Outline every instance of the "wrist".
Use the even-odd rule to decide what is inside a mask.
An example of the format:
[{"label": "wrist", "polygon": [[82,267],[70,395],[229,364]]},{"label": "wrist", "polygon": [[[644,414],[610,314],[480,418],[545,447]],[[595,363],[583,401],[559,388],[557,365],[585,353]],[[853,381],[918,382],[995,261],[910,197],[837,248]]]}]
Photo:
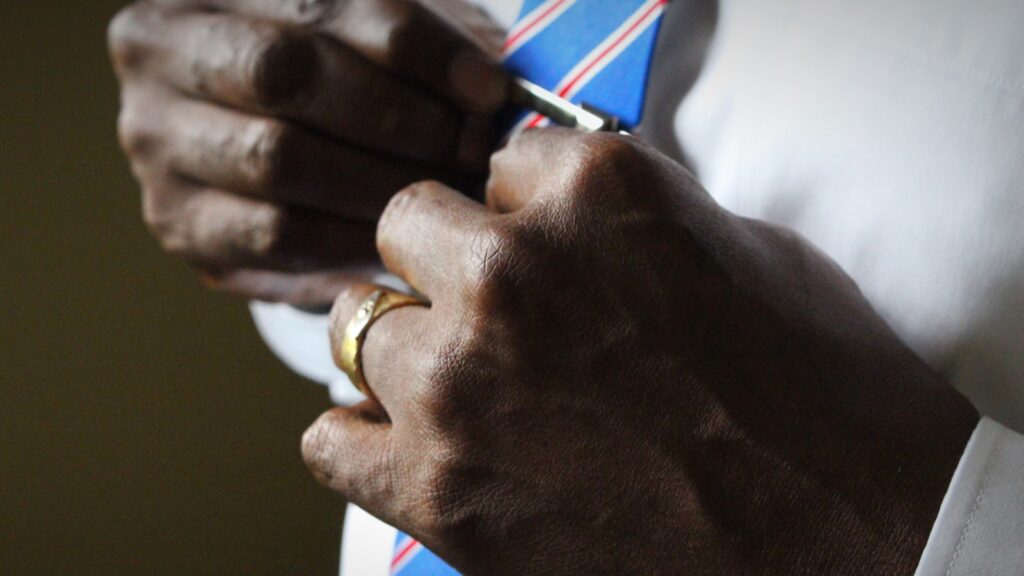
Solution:
[{"label": "wrist", "polygon": [[846,501],[834,508],[825,530],[831,535],[832,543],[825,551],[826,563],[835,563],[836,567],[827,571],[831,574],[914,574],[955,471],[979,419],[978,413],[962,395],[936,378],[935,382],[922,386],[895,386],[895,394],[890,397],[889,426],[866,431],[851,440],[861,445],[856,449],[838,452],[848,465],[847,481],[838,483],[838,492]]},{"label": "wrist", "polygon": [[857,414],[862,408],[815,406],[815,410],[778,408],[772,411],[780,416],[761,423],[765,426],[748,429],[741,440],[718,441],[701,455],[686,455],[680,465],[686,475],[703,479],[701,500],[725,529],[719,537],[732,539],[732,548],[743,573],[771,575],[829,575],[913,574],[955,471],[978,420],[978,414],[964,397],[928,374],[928,384],[879,386],[872,394],[885,402],[875,402],[869,414]]}]

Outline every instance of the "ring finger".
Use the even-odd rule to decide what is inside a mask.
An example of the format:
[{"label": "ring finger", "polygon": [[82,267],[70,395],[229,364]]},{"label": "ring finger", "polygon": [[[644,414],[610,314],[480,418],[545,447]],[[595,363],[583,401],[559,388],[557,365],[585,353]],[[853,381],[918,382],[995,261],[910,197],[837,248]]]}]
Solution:
[{"label": "ring finger", "polygon": [[[393,421],[411,401],[409,395],[414,392],[421,370],[431,359],[428,343],[430,309],[425,306],[406,306],[387,311],[373,322],[367,331],[360,352],[360,361],[365,381]],[[358,284],[348,288],[336,299],[330,317],[331,346],[336,360],[340,359],[346,328],[364,303],[377,291],[384,288],[370,284]]]}]

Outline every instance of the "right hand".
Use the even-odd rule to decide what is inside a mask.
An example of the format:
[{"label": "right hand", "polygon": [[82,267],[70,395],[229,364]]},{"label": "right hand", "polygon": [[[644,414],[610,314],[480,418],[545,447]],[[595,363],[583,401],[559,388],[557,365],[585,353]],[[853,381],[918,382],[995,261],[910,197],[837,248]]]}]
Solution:
[{"label": "right hand", "polygon": [[392,195],[410,183],[430,178],[465,186],[483,174],[492,145],[491,118],[505,100],[506,79],[497,62],[502,33],[488,18],[459,0],[140,0],[122,11],[110,25],[110,49],[123,92],[118,134],[143,189],[143,217],[166,251],[190,261],[213,286],[250,297],[304,304],[331,302],[345,280],[344,270],[375,263],[374,223]]}]

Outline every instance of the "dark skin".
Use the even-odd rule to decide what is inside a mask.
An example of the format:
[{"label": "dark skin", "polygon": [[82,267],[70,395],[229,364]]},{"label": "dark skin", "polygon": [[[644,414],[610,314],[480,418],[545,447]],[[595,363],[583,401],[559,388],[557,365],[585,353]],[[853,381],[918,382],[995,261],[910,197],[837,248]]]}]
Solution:
[{"label": "dark skin", "polygon": [[[370,329],[364,349],[364,370],[381,404],[331,410],[307,432],[303,445],[308,464],[323,483],[385,520],[415,536],[466,574],[912,574],[977,415],[968,402],[945,384],[893,334],[837,265],[790,231],[732,215],[717,205],[687,171],[637,139],[556,129],[526,132],[493,158],[486,209],[439,183],[417,183],[393,198],[378,227],[377,244],[386,266],[430,298],[432,308],[406,308],[388,313]],[[332,333],[336,347],[345,324],[373,286],[348,290],[335,304]]]},{"label": "dark skin", "polygon": [[379,264],[373,243],[375,221],[391,196],[405,186],[428,177],[469,189],[482,183],[493,141],[491,117],[505,100],[506,79],[495,58],[503,33],[478,11],[458,1],[355,0],[336,2],[316,0],[143,0],[124,9],[109,26],[111,55],[122,84],[121,142],[142,185],[144,219],[167,252],[191,262],[210,286],[249,297],[313,305],[330,303],[358,268]]},{"label": "dark skin", "polygon": [[[321,483],[417,538],[466,575],[541,574],[913,574],[960,455],[978,419],[975,410],[906,347],[875,313],[851,280],[835,264],[791,231],[733,215],[717,205],[689,172],[635,138],[551,129],[523,133],[491,158],[484,206],[436,180],[418,181],[390,198],[376,228],[375,247],[384,265],[430,300],[430,308],[404,308],[387,313],[370,330],[363,349],[364,371],[379,401],[329,411],[302,439],[306,461]],[[184,235],[178,252],[215,269],[241,271],[266,262],[262,253],[208,248],[239,241],[236,231],[197,208],[175,211],[171,225],[204,232]],[[298,284],[295,262],[326,253],[350,254],[355,243],[328,234],[326,226],[311,226],[279,244],[296,252],[277,252],[276,285]],[[353,312],[376,287],[335,276],[330,288],[346,287],[331,312],[334,346]],[[281,210],[292,204],[236,191],[218,214],[233,219],[240,199]],[[159,148],[174,147],[177,125],[155,128]],[[210,172],[238,169],[227,144],[224,159],[209,159]],[[343,206],[353,199],[344,187],[317,192]],[[266,188],[287,199],[291,179],[282,177]],[[148,118],[159,101],[142,99],[133,113]],[[155,197],[177,207],[183,189],[173,188]],[[167,169],[166,160],[136,161],[145,183],[145,166]],[[386,4],[355,0],[335,6]],[[283,116],[262,116],[245,116],[278,123]],[[293,6],[269,0],[251,6]],[[222,30],[204,41],[221,41]]]}]

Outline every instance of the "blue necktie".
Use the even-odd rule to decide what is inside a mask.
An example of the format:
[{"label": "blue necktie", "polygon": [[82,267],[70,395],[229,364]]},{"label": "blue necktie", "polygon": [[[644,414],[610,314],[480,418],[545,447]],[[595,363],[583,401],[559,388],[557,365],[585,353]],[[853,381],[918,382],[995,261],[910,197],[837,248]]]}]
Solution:
[{"label": "blue necktie", "polygon": [[[668,0],[525,0],[517,22],[507,35],[503,50],[505,65],[508,70],[549,90],[576,104],[587,104],[618,118],[621,128],[628,130],[635,128],[642,116],[645,90],[659,24]],[[411,537],[399,532],[390,569],[393,576],[460,576],[457,572]],[[549,123],[543,116],[523,111],[519,116],[515,129],[544,126]]]}]

